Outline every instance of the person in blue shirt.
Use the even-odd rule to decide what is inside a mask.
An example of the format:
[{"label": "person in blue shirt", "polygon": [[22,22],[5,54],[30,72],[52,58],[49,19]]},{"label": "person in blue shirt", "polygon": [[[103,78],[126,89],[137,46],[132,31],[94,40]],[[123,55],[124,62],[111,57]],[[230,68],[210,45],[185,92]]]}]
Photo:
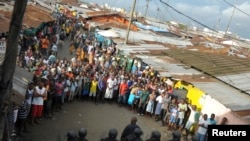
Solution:
[{"label": "person in blue shirt", "polygon": [[216,125],[217,123],[217,121],[215,119],[215,115],[216,114],[212,113],[209,119],[210,125]]}]

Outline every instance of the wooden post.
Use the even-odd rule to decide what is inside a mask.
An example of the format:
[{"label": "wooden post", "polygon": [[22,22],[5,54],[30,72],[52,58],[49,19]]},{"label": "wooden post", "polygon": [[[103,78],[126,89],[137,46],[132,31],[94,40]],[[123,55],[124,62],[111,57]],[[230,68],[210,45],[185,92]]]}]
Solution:
[{"label": "wooden post", "polygon": [[[7,39],[7,45],[5,55],[5,59],[4,57],[3,63],[0,70],[0,121],[0,136],[1,134],[0,139],[3,138],[2,140],[5,141],[5,140],[9,140],[9,135],[4,135],[2,130],[5,125],[6,110],[9,109],[8,106],[8,102],[10,98],[10,94],[12,90],[12,81],[15,70],[17,57],[17,50],[18,42],[20,31],[22,27],[22,23],[27,4],[28,0],[15,0],[12,16],[10,23],[9,32]],[[3,129],[7,129],[6,127]]]}]

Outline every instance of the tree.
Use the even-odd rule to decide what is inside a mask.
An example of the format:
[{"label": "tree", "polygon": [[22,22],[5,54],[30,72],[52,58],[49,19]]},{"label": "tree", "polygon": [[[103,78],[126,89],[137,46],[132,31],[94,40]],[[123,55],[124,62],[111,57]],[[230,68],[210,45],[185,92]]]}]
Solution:
[{"label": "tree", "polygon": [[[22,27],[22,23],[27,4],[28,0],[15,0],[12,16],[10,23],[9,32],[7,40],[7,44],[5,56],[3,63],[0,70],[0,121],[0,126],[4,126],[6,125],[4,119],[5,121],[4,117],[6,117],[6,113],[9,109],[8,105],[10,98],[10,94],[12,90],[12,81],[15,70],[17,57],[17,48],[20,31]],[[3,141],[7,140],[9,140],[5,138],[9,136],[7,136],[3,134]],[[4,129],[7,130],[6,126]]]}]

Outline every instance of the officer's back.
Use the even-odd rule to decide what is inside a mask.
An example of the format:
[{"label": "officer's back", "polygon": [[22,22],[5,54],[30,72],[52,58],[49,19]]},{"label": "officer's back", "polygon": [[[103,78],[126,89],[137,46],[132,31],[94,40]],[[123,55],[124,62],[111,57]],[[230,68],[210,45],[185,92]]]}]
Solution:
[{"label": "officer's back", "polygon": [[141,129],[139,128],[135,128],[134,132],[126,137],[125,141],[143,141],[141,137],[141,136],[143,133]]},{"label": "officer's back", "polygon": [[150,138],[145,141],[160,141],[161,139],[161,135],[159,131],[152,131],[151,136]]},{"label": "officer's back", "polygon": [[110,128],[108,137],[100,139],[102,140],[100,141],[118,141],[116,138],[118,133],[117,129],[111,129]]}]

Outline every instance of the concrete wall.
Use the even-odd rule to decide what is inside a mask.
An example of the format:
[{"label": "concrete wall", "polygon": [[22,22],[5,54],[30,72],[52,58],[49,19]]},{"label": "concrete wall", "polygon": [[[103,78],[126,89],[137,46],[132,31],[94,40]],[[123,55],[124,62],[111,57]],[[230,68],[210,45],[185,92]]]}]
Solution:
[{"label": "concrete wall", "polygon": [[221,121],[223,117],[226,117],[228,119],[228,123],[226,124],[235,125],[248,125],[250,124],[250,120],[244,119],[243,119],[235,114],[230,109],[226,107],[215,99],[208,95],[206,95],[202,104],[203,104],[203,107],[201,112],[208,115],[209,118],[210,116],[213,112],[216,116],[217,123],[220,124]]}]

